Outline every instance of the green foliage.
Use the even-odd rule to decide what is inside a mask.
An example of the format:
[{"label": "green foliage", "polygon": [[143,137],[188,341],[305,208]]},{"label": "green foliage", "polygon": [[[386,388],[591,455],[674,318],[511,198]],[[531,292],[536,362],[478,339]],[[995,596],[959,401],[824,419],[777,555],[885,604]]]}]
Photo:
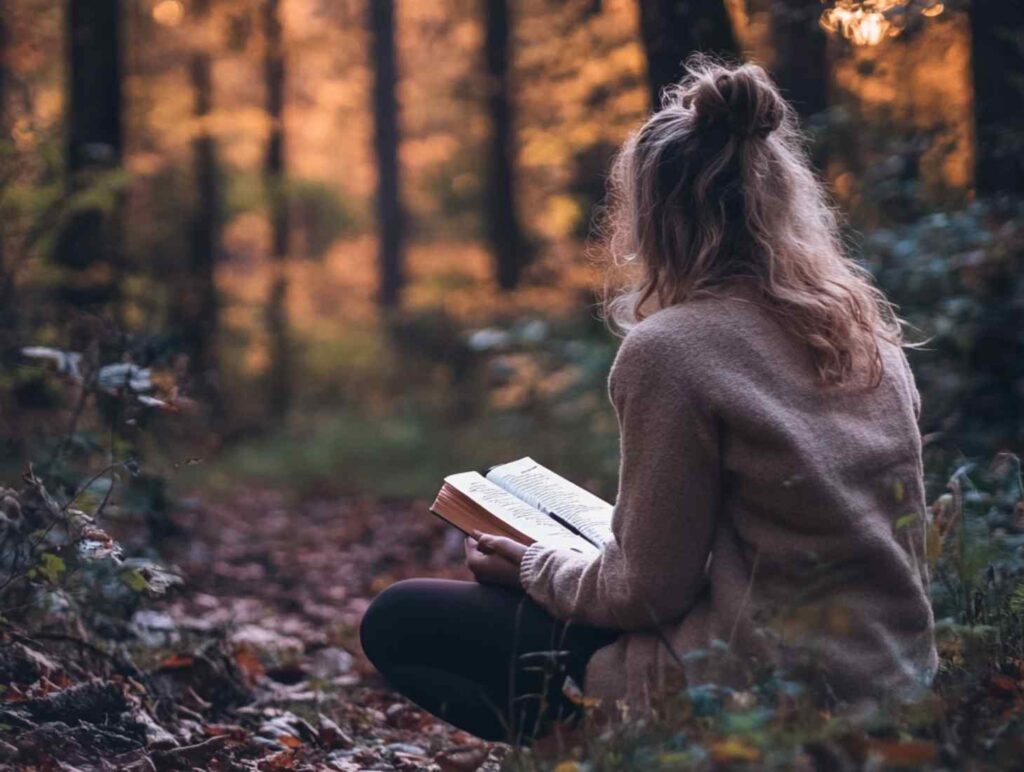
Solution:
[{"label": "green foliage", "polygon": [[365,220],[333,187],[317,180],[299,179],[289,181],[287,187],[287,198],[291,220],[290,225],[301,241],[300,254],[312,258],[319,258],[341,237],[357,232]]},{"label": "green foliage", "polygon": [[265,484],[297,490],[422,497],[433,496],[441,478],[455,470],[476,468],[530,454],[552,467],[612,497],[617,475],[617,425],[604,390],[615,343],[603,329],[584,319],[557,324],[530,317],[483,329],[466,328],[431,315],[411,316],[391,327],[390,342],[359,328],[351,329],[341,343],[312,349],[316,369],[309,377],[316,387],[307,394],[314,400],[290,425],[253,442],[244,443],[179,480],[178,485],[202,483],[229,487],[240,482]]},{"label": "green foliage", "polygon": [[36,567],[28,571],[28,578],[34,578],[40,576],[56,586],[61,576],[66,571],[66,565],[63,559],[52,553],[45,552],[40,556],[40,560]]},{"label": "green foliage", "polygon": [[422,183],[424,191],[435,210],[430,218],[421,218],[416,221],[416,233],[423,235],[436,236],[451,233],[460,238],[483,236],[480,209],[484,194],[477,161],[483,149],[463,147],[460,152],[427,172]]},{"label": "green foliage", "polygon": [[[126,361],[100,365],[94,348],[84,354],[37,346],[23,349],[25,361],[42,361],[40,375],[52,369],[54,381],[63,383],[71,398],[71,425],[58,421],[63,431],[37,445],[35,463],[30,463],[22,477],[21,490],[0,489],[0,609],[5,625],[30,634],[41,629],[108,629],[124,622],[146,596],[162,595],[181,581],[177,574],[145,557],[125,558],[123,548],[108,532],[105,522],[120,503],[121,491],[132,488],[132,480],[140,474],[137,449],[123,431],[123,422],[137,426],[140,411],[174,407],[155,390],[151,370]],[[46,473],[47,482],[35,470]]]},{"label": "green foliage", "polygon": [[[289,225],[299,255],[311,258],[319,258],[339,239],[365,230],[367,219],[363,205],[346,199],[332,186],[316,179],[290,178],[284,182],[283,187],[288,209]],[[244,213],[262,211],[267,207],[268,189],[263,177],[256,173],[233,170],[222,175],[225,186],[224,219],[228,221]]]},{"label": "green foliage", "polygon": [[909,337],[922,345],[909,353],[923,398],[925,430],[943,432],[942,444],[973,456],[991,453],[994,448],[1020,448],[1024,442],[1024,341],[1019,332],[1024,322],[1024,204],[1012,201],[976,201],[964,210],[929,214],[899,225],[868,231],[861,246],[864,258],[882,286],[914,328]]}]

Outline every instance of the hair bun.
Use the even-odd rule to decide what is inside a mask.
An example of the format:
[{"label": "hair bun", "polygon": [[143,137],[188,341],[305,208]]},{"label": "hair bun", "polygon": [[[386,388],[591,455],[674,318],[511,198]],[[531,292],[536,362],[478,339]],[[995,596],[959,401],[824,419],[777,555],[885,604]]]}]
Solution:
[{"label": "hair bun", "polygon": [[704,73],[694,85],[687,101],[695,112],[698,127],[707,130],[727,130],[735,136],[745,139],[753,137],[766,138],[782,124],[786,108],[783,100],[763,68],[757,65],[748,64],[737,68],[716,67]]}]

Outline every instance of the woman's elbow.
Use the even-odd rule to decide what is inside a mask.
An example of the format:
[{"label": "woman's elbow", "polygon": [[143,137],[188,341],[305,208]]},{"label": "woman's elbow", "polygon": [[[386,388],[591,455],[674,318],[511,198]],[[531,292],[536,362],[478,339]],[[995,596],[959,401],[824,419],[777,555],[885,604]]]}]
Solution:
[{"label": "woman's elbow", "polygon": [[678,589],[666,583],[663,581],[639,582],[632,583],[628,588],[628,592],[615,604],[619,630],[649,629],[676,622],[684,617],[694,605],[698,592],[698,587]]}]

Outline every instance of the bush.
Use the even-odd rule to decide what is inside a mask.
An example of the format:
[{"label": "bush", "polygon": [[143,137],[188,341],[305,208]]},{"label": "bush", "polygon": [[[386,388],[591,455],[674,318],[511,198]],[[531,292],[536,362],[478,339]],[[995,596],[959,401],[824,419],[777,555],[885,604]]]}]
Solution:
[{"label": "bush", "polygon": [[[127,362],[100,365],[94,355],[31,346],[22,352],[26,357],[49,362],[55,376],[68,385],[71,421],[64,434],[51,439],[35,464],[28,464],[20,489],[0,488],[0,614],[4,625],[14,625],[29,633],[46,629],[112,629],[129,617],[146,595],[159,595],[180,581],[174,572],[147,558],[125,558],[123,549],[102,525],[109,508],[115,508],[120,491],[142,475],[137,453],[122,431],[123,423],[137,423],[140,411],[180,408],[172,395],[155,389],[152,370]],[[52,477],[48,486],[37,469]]]},{"label": "bush", "polygon": [[908,352],[923,396],[925,429],[946,447],[974,456],[1024,447],[1024,317],[1024,203],[1016,201],[978,201],[959,212],[933,213],[907,223],[868,232],[862,243],[863,256],[883,287],[918,331],[911,335],[924,342],[920,349]]}]

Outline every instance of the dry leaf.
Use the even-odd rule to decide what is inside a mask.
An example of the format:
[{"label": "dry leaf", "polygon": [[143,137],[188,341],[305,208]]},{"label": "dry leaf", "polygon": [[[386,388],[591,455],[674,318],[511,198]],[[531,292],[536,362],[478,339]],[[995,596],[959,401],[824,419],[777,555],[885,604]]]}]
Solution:
[{"label": "dry leaf", "polygon": [[716,743],[711,746],[711,757],[714,762],[721,763],[732,761],[756,761],[760,759],[761,753],[759,749],[733,737]]},{"label": "dry leaf", "polygon": [[937,748],[935,744],[929,741],[909,741],[905,742],[877,740],[871,740],[870,745],[871,751],[881,757],[887,765],[898,767],[916,767],[934,761],[937,757]]},{"label": "dry leaf", "polygon": [[160,669],[166,670],[169,669],[177,669],[191,667],[195,662],[194,657],[188,655],[176,654],[172,654],[160,663]]},{"label": "dry leaf", "polygon": [[435,761],[441,768],[442,772],[475,772],[486,760],[488,756],[488,749],[483,746],[470,746],[450,749],[439,754],[435,757]]}]

